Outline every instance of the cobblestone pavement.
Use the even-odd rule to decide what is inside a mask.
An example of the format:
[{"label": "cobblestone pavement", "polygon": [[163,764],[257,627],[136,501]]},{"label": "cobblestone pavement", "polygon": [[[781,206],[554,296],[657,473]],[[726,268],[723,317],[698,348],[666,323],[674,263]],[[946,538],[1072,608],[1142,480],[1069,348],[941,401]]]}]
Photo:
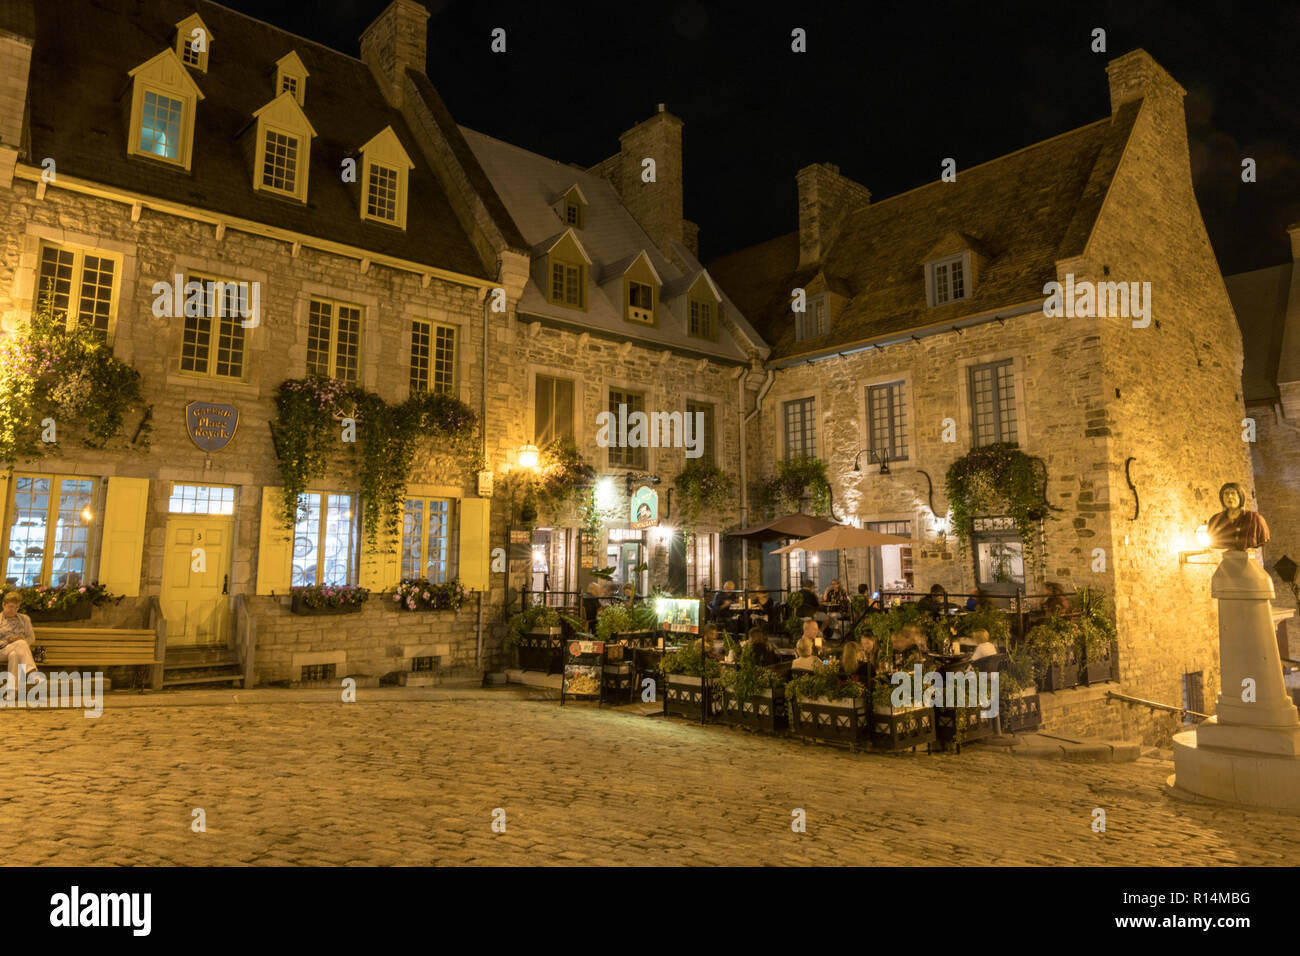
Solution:
[{"label": "cobblestone pavement", "polygon": [[[522,694],[481,692],[461,700],[366,702],[364,689],[359,703],[291,703],[112,707],[95,721],[74,712],[0,712],[7,756],[0,850],[6,863],[77,865],[134,864],[897,864],[1293,864],[1300,819],[1187,805],[1161,792],[1172,764],[1147,757],[1133,763],[1090,765],[1014,757],[1001,750],[968,748],[960,756],[856,754],[728,729],[530,699]],[[206,811],[206,833],[191,832],[192,809]],[[505,809],[506,833],[492,832],[493,808]],[[790,829],[795,808],[806,810],[807,832]],[[1106,809],[1106,832],[1090,829],[1096,807]]]}]

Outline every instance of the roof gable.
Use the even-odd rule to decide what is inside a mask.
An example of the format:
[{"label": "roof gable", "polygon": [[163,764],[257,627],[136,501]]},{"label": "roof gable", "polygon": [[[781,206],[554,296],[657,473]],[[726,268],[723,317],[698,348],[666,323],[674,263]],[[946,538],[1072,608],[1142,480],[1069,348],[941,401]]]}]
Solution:
[{"label": "roof gable", "polygon": [[317,133],[293,94],[284,91],[252,114],[255,119],[281,127],[308,132],[310,136],[315,137]]},{"label": "roof gable", "polygon": [[151,81],[173,89],[183,90],[200,100],[204,99],[203,93],[175,51],[169,47],[128,72],[128,76],[135,80]]},{"label": "roof gable", "polygon": [[367,156],[371,161],[394,167],[409,169],[414,168],[414,164],[402,145],[391,125],[384,128],[361,147],[361,152]]}]

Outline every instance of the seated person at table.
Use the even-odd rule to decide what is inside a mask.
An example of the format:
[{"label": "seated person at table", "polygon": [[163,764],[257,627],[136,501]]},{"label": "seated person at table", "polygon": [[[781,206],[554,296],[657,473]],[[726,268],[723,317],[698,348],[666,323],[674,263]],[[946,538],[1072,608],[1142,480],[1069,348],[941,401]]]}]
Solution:
[{"label": "seated person at table", "polygon": [[702,628],[702,638],[704,642],[704,647],[707,652],[714,655],[721,655],[725,649],[725,642],[719,638],[717,625],[709,624]]},{"label": "seated person at table", "polygon": [[1045,586],[1049,595],[1043,599],[1042,610],[1047,613],[1064,612],[1070,610],[1070,604],[1064,593],[1060,584],[1055,582],[1047,582]]},{"label": "seated person at table", "polygon": [[945,611],[944,590],[941,585],[936,584],[931,587],[929,594],[918,602],[918,610],[936,617],[941,615]]},{"label": "seated person at table", "polygon": [[994,604],[992,598],[982,589],[977,589],[976,593],[967,599],[965,607],[967,611],[974,611],[994,608]]},{"label": "seated person at table", "polygon": [[797,656],[791,666],[791,670],[814,671],[821,663],[814,653],[813,641],[809,637],[803,636],[796,645]]},{"label": "seated person at table", "polygon": [[761,666],[770,666],[780,662],[780,656],[768,641],[767,636],[761,627],[754,627],[749,631],[747,644],[752,648],[755,662]]},{"label": "seated person at table", "polygon": [[848,598],[847,594],[841,586],[839,579],[832,579],[831,585],[826,590],[822,598],[822,603],[827,606],[834,606],[846,603]]},{"label": "seated person at table", "polygon": [[715,592],[708,606],[715,617],[721,613],[730,609],[733,605],[735,585],[733,581],[726,581],[721,589]]},{"label": "seated person at table", "polygon": [[802,599],[799,612],[801,616],[811,616],[822,611],[821,603],[814,588],[813,582],[809,579],[805,579],[802,587],[797,593],[801,595]]},{"label": "seated person at table", "polygon": [[855,641],[847,641],[841,651],[839,666],[841,676],[858,680],[869,686],[872,677],[870,664],[865,655],[862,647]]}]

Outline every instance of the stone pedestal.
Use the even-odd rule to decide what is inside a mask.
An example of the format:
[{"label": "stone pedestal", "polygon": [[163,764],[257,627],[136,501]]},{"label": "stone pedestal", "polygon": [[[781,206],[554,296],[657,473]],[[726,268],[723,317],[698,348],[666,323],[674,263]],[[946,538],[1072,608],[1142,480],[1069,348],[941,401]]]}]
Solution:
[{"label": "stone pedestal", "polygon": [[[1300,812],[1300,717],[1286,690],[1276,643],[1271,601],[1275,593],[1267,573],[1243,551],[1227,551],[1212,580],[1212,594],[1218,601],[1221,671],[1221,690],[1216,703],[1216,717],[1174,737],[1175,774],[1169,782],[1174,794],[1220,801],[1244,807]],[[1246,680],[1254,681],[1253,700],[1242,700]]]}]

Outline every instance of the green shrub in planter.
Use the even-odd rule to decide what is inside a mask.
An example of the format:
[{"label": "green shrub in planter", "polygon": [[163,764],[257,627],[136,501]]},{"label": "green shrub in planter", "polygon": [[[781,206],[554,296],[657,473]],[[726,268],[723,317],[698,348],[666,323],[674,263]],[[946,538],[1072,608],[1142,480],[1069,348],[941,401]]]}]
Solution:
[{"label": "green shrub in planter", "polygon": [[818,666],[814,671],[800,674],[786,683],[786,695],[791,715],[792,727],[797,734],[812,739],[847,743],[851,746],[865,739],[869,731],[867,693],[866,688],[856,679],[842,677],[836,668],[829,666]]},{"label": "green shrub in planter", "polygon": [[559,613],[553,609],[542,605],[534,605],[511,616],[507,623],[506,642],[509,646],[516,646],[524,634],[560,626],[561,620]]},{"label": "green shrub in planter", "polygon": [[784,679],[773,670],[758,663],[752,646],[748,644],[738,650],[733,638],[727,634],[727,645],[737,659],[737,667],[723,669],[716,683],[723,688],[722,714],[724,721],[753,729],[774,732],[784,729],[787,722],[784,689]]},{"label": "green shrub in planter", "polygon": [[892,698],[895,687],[888,680],[878,680],[872,692],[869,732],[873,748],[895,751],[909,749],[922,744],[928,745],[936,740],[935,708],[916,705],[900,708],[894,706]]}]

